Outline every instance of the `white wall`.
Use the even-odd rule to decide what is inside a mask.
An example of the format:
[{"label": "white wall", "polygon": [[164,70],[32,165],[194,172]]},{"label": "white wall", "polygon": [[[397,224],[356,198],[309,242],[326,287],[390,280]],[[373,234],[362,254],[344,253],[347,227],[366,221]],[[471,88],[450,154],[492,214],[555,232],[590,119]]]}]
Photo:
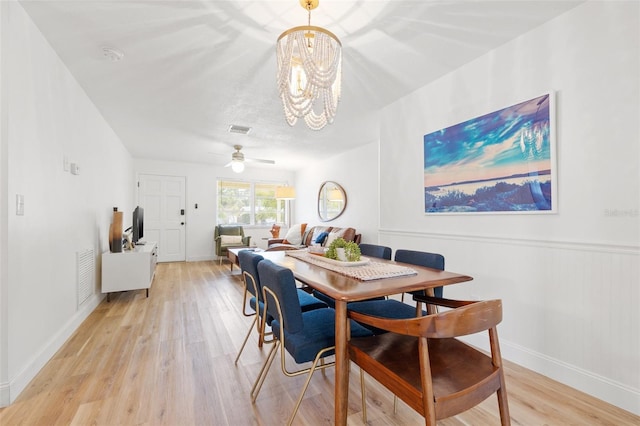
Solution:
[{"label": "white wall", "polygon": [[[589,2],[382,110],[380,140],[307,166],[296,174],[295,221],[319,224],[316,209],[317,190],[324,180],[335,180],[345,188],[349,203],[345,214],[328,225],[355,227],[366,242],[441,252],[446,256],[448,269],[474,275],[475,281],[445,290],[453,297],[502,297],[506,314],[500,330],[504,356],[638,414],[640,341],[639,245],[638,58],[638,2]],[[216,177],[238,177],[230,172],[200,165],[131,160],[117,138],[17,3],[0,2],[1,34],[0,187],[0,406],[13,399],[99,300],[98,292],[80,311],[75,308],[75,252],[82,247],[105,251],[112,205],[131,211],[135,203],[134,173],[150,173],[187,176],[187,259],[196,260],[212,259]],[[425,217],[422,211],[422,135],[550,90],[556,89],[558,105],[558,152],[559,208],[558,215]],[[247,168],[243,178],[293,181],[293,173],[273,174]],[[81,175],[73,176],[61,169],[64,155],[81,165]],[[15,194],[25,195],[25,216],[15,216]],[[625,214],[616,216],[606,213],[614,208]]]},{"label": "white wall", "polygon": [[[504,357],[640,415],[640,227],[639,76],[639,2],[588,2],[385,108],[381,113],[380,158],[380,240],[388,246],[444,253],[448,269],[474,276],[473,282],[444,289],[450,297],[503,298],[505,319],[499,328]],[[423,135],[539,95],[550,89],[556,91],[557,117],[558,214],[549,215],[425,215],[423,201]]]},{"label": "white wall", "polygon": [[[355,228],[357,233],[362,234],[362,242],[377,243],[379,222],[378,215],[379,208],[378,197],[378,142],[371,142],[347,152],[314,161],[297,172],[295,185],[297,190],[295,204],[295,221],[301,223],[307,223],[311,226],[320,225]],[[347,195],[347,205],[343,214],[335,220],[327,222],[321,222],[317,211],[317,202],[319,190],[322,183],[329,180],[337,182],[343,187]]]},{"label": "white wall", "polygon": [[[186,183],[186,261],[209,260],[215,258],[215,250],[213,238],[216,222],[217,188],[216,184],[219,178],[238,180],[283,183],[293,184],[294,173],[286,171],[274,171],[269,169],[247,166],[241,174],[233,173],[230,168],[219,167],[203,164],[171,162],[154,160],[136,159],[134,165],[136,175],[145,174],[151,174],[173,176],[185,176]],[[245,226],[245,235],[252,235],[251,242],[262,248],[266,248],[266,240],[261,239],[270,237],[269,231],[270,227],[255,227]],[[198,208],[194,209],[197,202]]]},{"label": "white wall", "polygon": [[[3,1],[2,42],[2,153],[0,165],[3,199],[8,199],[1,214],[7,225],[7,234],[0,235],[7,249],[0,258],[0,288],[3,325],[0,329],[0,392],[0,406],[12,401],[100,301],[103,297],[99,290],[100,253],[108,249],[108,232],[113,205],[128,211],[132,209],[134,192],[132,159],[120,141],[18,3]],[[94,293],[83,305],[77,306],[76,251],[94,249],[96,256],[96,279]],[[75,176],[62,168],[65,155],[70,161],[80,164],[80,174]],[[16,193],[24,196],[24,215],[16,215],[15,206]]]},{"label": "white wall", "polygon": [[8,246],[6,236],[8,232],[8,198],[7,163],[8,139],[7,134],[8,122],[6,91],[8,78],[5,69],[6,58],[8,49],[8,38],[2,28],[8,28],[8,4],[0,1],[0,407],[9,404],[8,367],[8,308],[7,299],[8,287],[7,268]]}]

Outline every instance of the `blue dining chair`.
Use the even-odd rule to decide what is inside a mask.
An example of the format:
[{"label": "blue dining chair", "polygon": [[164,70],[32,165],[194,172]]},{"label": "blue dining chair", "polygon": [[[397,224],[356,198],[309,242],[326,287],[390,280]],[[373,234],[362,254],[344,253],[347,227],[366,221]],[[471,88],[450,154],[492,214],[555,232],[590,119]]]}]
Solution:
[{"label": "blue dining chair", "polygon": [[359,246],[362,256],[381,258],[382,259],[391,260],[392,249],[389,247],[380,245],[361,243]]},{"label": "blue dining chair", "polygon": [[[371,257],[389,260],[391,260],[392,249],[389,247],[380,245],[368,244],[362,243],[364,244],[358,244],[362,255],[366,257]],[[316,290],[313,290],[313,295],[317,298],[325,302],[331,307],[335,307],[335,300],[332,298]],[[383,296],[366,300],[383,300],[387,298]]]},{"label": "blue dining chair", "polygon": [[[265,335],[270,335],[265,332],[266,326],[271,324],[273,318],[265,312],[262,291],[262,287],[258,272],[258,264],[263,261],[264,257],[250,250],[241,250],[238,255],[239,262],[245,287],[243,299],[243,315],[255,317],[247,332],[244,340],[236,358],[236,365],[245,347],[254,326],[255,324],[258,335],[258,346],[261,347],[265,341]],[[327,304],[298,288],[296,292],[302,311],[308,311],[316,309],[326,308]],[[247,298],[250,293],[249,305],[253,312],[246,312]]]},{"label": "blue dining chair", "polygon": [[[444,270],[445,266],[445,260],[443,255],[435,253],[402,249],[396,250],[394,261],[406,263],[430,268],[440,270]],[[443,287],[442,286],[434,288],[434,297],[443,298]],[[412,292],[415,294],[425,294],[423,290],[416,292]]]},{"label": "blue dining chair", "polygon": [[[347,304],[347,309],[362,314],[388,318],[393,319],[405,319],[414,317],[421,313],[425,315],[426,311],[422,310],[420,300],[415,307],[400,301],[392,299],[384,300],[370,300],[359,302],[352,302]],[[398,262],[406,263],[440,270],[444,270],[444,257],[439,254],[411,250],[397,249],[394,260]],[[435,288],[436,297],[442,297],[442,287]],[[370,327],[375,334],[384,333],[384,331],[374,327]],[[423,295],[425,291],[418,291],[412,293]]]},{"label": "blue dining chair", "polygon": [[[281,369],[286,376],[292,377],[304,374],[308,374],[302,390],[287,424],[291,424],[297,412],[313,374],[317,370],[325,369],[333,366],[335,362],[325,363],[324,358],[334,354],[335,346],[335,310],[331,308],[319,309],[303,312],[297,295],[295,279],[291,270],[277,265],[269,260],[264,260],[258,264],[258,273],[262,286],[266,312],[274,318],[271,325],[275,342],[268,355],[251,390],[252,403],[255,401],[279,348],[281,353]],[[373,335],[367,329],[359,325],[355,321],[350,321],[350,331],[352,337],[364,337]],[[292,371],[288,370],[286,364],[285,349],[291,356],[297,364],[312,362],[310,367]]]}]

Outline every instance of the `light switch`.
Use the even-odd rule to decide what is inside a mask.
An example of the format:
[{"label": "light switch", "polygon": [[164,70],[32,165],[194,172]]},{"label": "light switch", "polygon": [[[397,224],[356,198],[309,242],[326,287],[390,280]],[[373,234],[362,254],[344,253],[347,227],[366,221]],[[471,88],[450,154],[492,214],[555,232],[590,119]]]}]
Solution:
[{"label": "light switch", "polygon": [[20,194],[16,194],[16,215],[20,216],[24,215],[24,195]]},{"label": "light switch", "polygon": [[70,167],[71,174],[75,175],[79,175],[80,174],[79,165],[76,163],[72,163],[71,162]]}]

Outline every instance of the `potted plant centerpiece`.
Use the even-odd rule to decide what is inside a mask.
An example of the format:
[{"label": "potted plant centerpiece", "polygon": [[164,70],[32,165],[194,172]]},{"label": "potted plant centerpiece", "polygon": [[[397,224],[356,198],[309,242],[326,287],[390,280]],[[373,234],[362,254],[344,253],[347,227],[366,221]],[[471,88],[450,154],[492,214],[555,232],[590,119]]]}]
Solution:
[{"label": "potted plant centerpiece", "polygon": [[359,261],[361,257],[361,252],[359,246],[355,242],[347,241],[342,238],[337,238],[332,241],[327,250],[324,256],[330,259],[348,262],[352,262]]}]

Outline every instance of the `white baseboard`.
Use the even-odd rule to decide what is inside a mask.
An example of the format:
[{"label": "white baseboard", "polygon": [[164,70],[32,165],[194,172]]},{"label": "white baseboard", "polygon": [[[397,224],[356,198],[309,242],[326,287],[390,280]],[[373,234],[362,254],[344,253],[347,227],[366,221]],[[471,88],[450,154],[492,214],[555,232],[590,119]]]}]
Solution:
[{"label": "white baseboard", "polygon": [[[534,352],[522,346],[500,339],[501,354],[504,359],[536,372],[599,399],[640,416],[640,392],[637,390],[569,364],[563,362],[540,353]],[[473,345],[487,351],[490,349],[485,335],[467,336],[464,340]]]},{"label": "white baseboard", "polygon": [[5,382],[4,383],[0,383],[0,408],[8,406],[10,403],[10,390],[9,383]]},{"label": "white baseboard", "polygon": [[31,381],[62,346],[81,324],[93,311],[100,303],[105,296],[100,293],[96,293],[84,302],[80,308],[59,331],[58,333],[51,337],[31,359],[26,363],[24,367],[14,378],[10,378],[9,383],[0,383],[0,407],[6,406],[12,403]]}]

